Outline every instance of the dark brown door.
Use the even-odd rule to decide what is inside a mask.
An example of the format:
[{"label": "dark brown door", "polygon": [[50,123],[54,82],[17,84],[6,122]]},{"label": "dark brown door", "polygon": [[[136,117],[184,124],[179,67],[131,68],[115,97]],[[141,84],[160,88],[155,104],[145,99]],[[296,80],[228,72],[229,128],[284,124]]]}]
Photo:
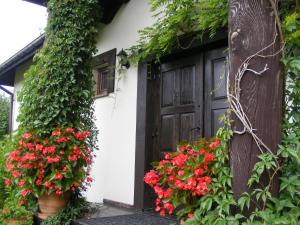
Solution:
[{"label": "dark brown door", "polygon": [[153,151],[157,159],[161,159],[165,152],[175,151],[179,142],[184,141],[192,141],[203,135],[203,119],[201,116],[203,113],[203,78],[202,55],[200,54],[189,57],[162,64],[160,68],[160,77],[156,87],[159,94],[156,103],[156,109],[157,109],[154,129],[155,137],[154,141],[155,143]]},{"label": "dark brown door", "polygon": [[227,72],[228,74],[227,65],[227,55],[226,48],[220,48],[205,52],[205,74],[204,78],[205,88],[205,102],[204,109],[205,107],[204,126],[204,133],[205,137],[210,137],[215,135],[217,130],[222,126],[222,124],[219,119],[223,115],[224,115],[228,107],[227,100]]},{"label": "dark brown door", "polygon": [[[147,125],[147,137],[148,149],[146,157],[148,161],[146,166],[146,170],[150,169],[150,163],[162,159],[166,152],[176,151],[177,145],[183,141],[191,142],[201,137],[211,137],[221,125],[218,119],[227,110],[226,95],[226,55],[225,48],[220,48],[171,61],[161,64],[159,70],[153,69],[156,67],[151,67],[152,75],[148,82],[149,87],[147,99],[148,108]],[[152,190],[147,185],[144,191],[144,208],[153,208],[155,196]]]}]

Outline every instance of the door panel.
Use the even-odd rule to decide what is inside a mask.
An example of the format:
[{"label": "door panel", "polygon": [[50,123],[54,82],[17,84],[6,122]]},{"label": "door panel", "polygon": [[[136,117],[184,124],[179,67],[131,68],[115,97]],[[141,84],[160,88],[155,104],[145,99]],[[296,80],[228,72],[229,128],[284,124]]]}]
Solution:
[{"label": "door panel", "polygon": [[195,100],[195,81],[196,77],[195,66],[190,66],[181,69],[180,78],[180,88],[181,86],[180,95],[180,104],[182,105],[189,104],[193,104]]},{"label": "door panel", "polygon": [[174,71],[167,71],[162,74],[162,90],[164,90],[162,93],[162,107],[173,106],[174,106],[175,102],[175,95],[174,95],[176,90],[175,81],[176,73],[175,73],[176,71],[172,70]]},{"label": "door panel", "polygon": [[164,152],[169,151],[167,150],[172,149],[176,146],[173,145],[176,137],[175,131],[176,125],[176,120],[175,115],[163,115],[161,118],[161,130],[160,141],[161,139],[160,146],[160,150]]},{"label": "door panel", "polygon": [[217,130],[223,125],[219,120],[220,116],[222,116],[226,111],[228,107],[227,100],[227,84],[226,80],[228,71],[227,70],[227,56],[225,47],[218,49],[212,50],[205,53],[205,117],[205,137],[210,137],[215,135]]},{"label": "door panel", "polygon": [[165,152],[175,151],[179,142],[184,141],[189,141],[194,140],[202,135],[201,130],[194,129],[196,126],[200,128],[203,121],[200,115],[202,110],[201,103],[203,96],[202,97],[203,90],[201,85],[203,80],[202,55],[199,54],[194,56],[162,64],[161,66],[160,89],[161,96],[159,106],[159,111],[156,115],[159,117],[157,127],[159,135],[159,139],[156,152],[158,152],[158,160],[163,157]]}]

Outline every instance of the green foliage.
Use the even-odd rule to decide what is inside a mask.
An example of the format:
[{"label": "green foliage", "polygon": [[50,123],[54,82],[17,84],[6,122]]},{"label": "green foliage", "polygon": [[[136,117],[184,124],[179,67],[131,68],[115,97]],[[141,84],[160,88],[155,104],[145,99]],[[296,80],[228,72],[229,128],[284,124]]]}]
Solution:
[{"label": "green foliage", "polygon": [[[210,186],[210,193],[203,197],[198,199],[200,207],[195,211],[194,216],[182,224],[187,225],[214,224],[222,224],[226,225],[231,223],[232,225],[239,224],[239,220],[245,216],[238,214],[232,215],[231,207],[237,204],[235,200],[231,189],[232,185],[231,182],[232,178],[232,174],[229,166],[229,161],[228,144],[233,134],[230,128],[230,121],[226,115],[222,119],[225,125],[225,126],[217,131],[217,136],[221,141],[222,146],[216,149],[215,153],[216,157],[215,174],[216,177],[212,179],[212,182]],[[244,200],[244,204],[248,204],[246,200]]]},{"label": "green foliage", "polygon": [[11,189],[11,191],[8,198],[6,199],[2,213],[0,216],[0,222],[3,222],[0,224],[7,224],[8,221],[12,219],[16,220],[20,220],[21,223],[22,221],[22,225],[32,225],[33,223],[33,214],[29,211],[25,208],[27,207],[18,204],[18,198],[16,198],[16,191],[12,191]]},{"label": "green foliage", "polygon": [[173,50],[179,48],[186,48],[180,42],[181,36],[191,36],[193,41],[196,39],[201,39],[204,34],[208,33],[210,37],[215,36],[216,30],[227,26],[227,0],[175,0],[171,1],[167,0],[151,0],[150,3],[152,12],[154,13],[156,21],[152,26],[147,27],[140,31],[140,38],[137,44],[130,48],[131,55],[130,59],[135,63],[150,57],[155,57],[158,61],[160,57],[169,53]]},{"label": "green foliage", "polygon": [[14,142],[7,138],[0,142],[0,210],[2,209],[5,201],[8,196],[7,193],[5,186],[5,179],[8,178],[8,174],[6,170],[6,159],[8,155],[13,149],[14,144],[12,143]]},{"label": "green foliage", "polygon": [[[49,0],[47,5],[49,14],[48,24],[46,30],[46,37],[44,48],[34,57],[34,65],[29,69],[25,75],[25,81],[18,96],[20,103],[20,114],[18,118],[20,125],[19,129],[24,132],[35,130],[44,136],[50,135],[51,130],[57,127],[75,127],[82,130],[87,129],[94,134],[96,133],[93,121],[93,110],[92,106],[93,100],[93,83],[91,69],[91,65],[92,55],[95,51],[95,36],[97,32],[97,23],[100,12],[97,0],[80,0],[76,1],[62,0]],[[89,142],[95,146],[95,138]]]},{"label": "green foliage", "polygon": [[0,141],[3,137],[3,136],[8,134],[9,132],[9,120],[10,104],[9,99],[0,93]]},{"label": "green foliage", "polygon": [[42,223],[44,225],[62,225],[60,224],[66,225],[70,225],[72,221],[73,220],[82,217],[85,212],[91,209],[88,202],[83,198],[79,197],[74,197],[71,201],[68,206],[57,215],[53,217],[49,218]]}]

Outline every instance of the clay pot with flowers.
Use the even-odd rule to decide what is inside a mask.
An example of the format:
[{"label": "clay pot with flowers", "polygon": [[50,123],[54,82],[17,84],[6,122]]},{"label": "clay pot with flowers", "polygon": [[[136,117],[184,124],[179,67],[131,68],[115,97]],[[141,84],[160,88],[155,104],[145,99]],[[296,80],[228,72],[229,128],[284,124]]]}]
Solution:
[{"label": "clay pot with flowers", "polygon": [[40,138],[40,136],[32,132],[23,134],[20,139],[17,147],[8,157],[6,163],[7,169],[11,175],[11,179],[7,180],[7,184],[12,183],[16,184],[21,188],[22,204],[24,204],[28,195],[33,195],[38,198],[39,208],[39,216],[42,220],[55,215],[61,210],[67,206],[71,193],[83,188],[93,180],[89,176],[89,171],[92,161],[92,153],[88,146],[87,141],[89,131],[81,131],[71,128],[58,128],[54,130],[49,138]]}]

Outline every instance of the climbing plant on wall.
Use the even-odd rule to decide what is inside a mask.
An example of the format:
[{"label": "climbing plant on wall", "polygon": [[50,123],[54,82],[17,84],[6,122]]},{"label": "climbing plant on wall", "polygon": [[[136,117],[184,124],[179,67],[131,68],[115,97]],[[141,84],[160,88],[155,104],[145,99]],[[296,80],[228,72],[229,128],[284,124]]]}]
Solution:
[{"label": "climbing plant on wall", "polygon": [[[226,28],[228,22],[227,9],[227,0],[204,0],[200,1],[196,0],[175,0],[171,2],[167,0],[152,0],[150,5],[156,21],[152,26],[147,27],[139,32],[140,34],[140,38],[137,44],[133,46],[128,50],[131,52],[131,60],[136,63],[147,58],[152,57],[156,58],[158,60],[163,55],[168,54],[173,50],[177,48],[187,49],[195,40],[200,39],[206,34],[207,34],[211,37],[215,35],[217,30],[221,28]],[[181,36],[191,36],[191,42],[185,45],[181,42]]]},{"label": "climbing plant on wall", "polygon": [[45,41],[43,49],[34,57],[34,65],[26,72],[24,84],[18,96],[21,105],[18,120],[20,124],[19,130],[23,130],[27,131],[34,130],[42,135],[46,135],[55,128],[60,127],[73,127],[79,129],[87,129],[95,133],[93,121],[93,111],[92,107],[93,101],[91,63],[92,56],[95,51],[95,36],[97,32],[97,24],[100,12],[99,5],[97,0],[81,0],[77,1],[59,0],[50,0],[46,3],[49,15],[45,36]]}]

